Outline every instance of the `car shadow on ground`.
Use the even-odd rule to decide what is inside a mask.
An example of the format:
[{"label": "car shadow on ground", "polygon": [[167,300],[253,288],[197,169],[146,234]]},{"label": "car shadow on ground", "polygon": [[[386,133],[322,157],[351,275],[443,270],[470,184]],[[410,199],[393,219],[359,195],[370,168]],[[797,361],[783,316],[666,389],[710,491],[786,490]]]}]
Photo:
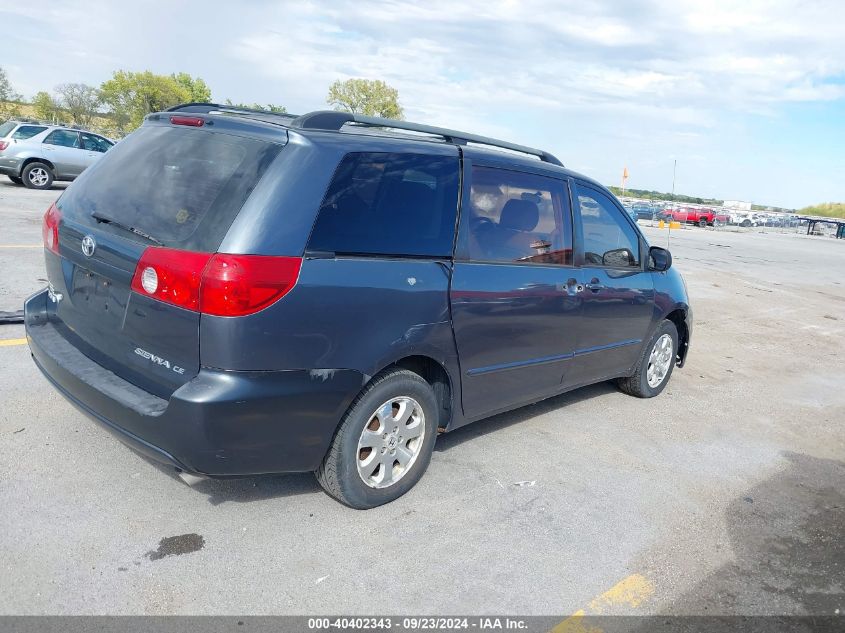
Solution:
[{"label": "car shadow on ground", "polygon": [[[668,616],[690,614],[720,616],[762,614],[804,616],[835,616],[845,611],[845,463],[786,451],[783,455],[787,467],[751,489],[730,504],[725,515],[733,561],[716,569],[691,590],[658,610]],[[770,630],[799,630],[761,621],[759,625]],[[724,627],[707,630],[729,630],[738,623],[736,619],[724,618]],[[838,626],[843,626],[842,615],[838,615]],[[829,630],[824,627],[810,630]]]},{"label": "car shadow on ground", "polygon": [[[250,502],[308,494],[322,493],[322,489],[317,482],[312,472],[270,475],[250,476],[215,479],[204,479],[190,487],[197,493],[206,495],[211,505],[219,505],[226,502]],[[173,467],[156,462],[143,455],[139,456],[165,475],[185,485],[178,476]]]},{"label": "car shadow on ground", "polygon": [[534,417],[584,401],[614,392],[616,388],[613,383],[605,382],[588,386],[529,405],[468,424],[448,433],[440,435],[435,445],[435,452],[444,452],[464,443],[522,422]]},{"label": "car shadow on ground", "polygon": [[[6,177],[0,176],[0,187],[6,187],[17,190],[26,191],[28,190],[23,184],[18,185],[14,183]],[[53,190],[62,191],[70,185],[70,182],[63,182],[54,182],[49,188],[49,190]],[[45,191],[43,190],[30,190],[31,191]]]},{"label": "car shadow on ground", "polygon": [[[313,473],[293,473],[291,474],[255,476],[227,479],[206,479],[194,485],[192,489],[205,495],[213,506],[228,502],[244,503],[305,494],[323,493]],[[448,451],[464,443],[519,423],[539,415],[586,400],[613,392],[616,388],[610,383],[599,383],[508,412],[476,422],[439,436],[435,446],[435,452]],[[170,477],[178,478],[172,468],[150,461],[152,465]]]}]

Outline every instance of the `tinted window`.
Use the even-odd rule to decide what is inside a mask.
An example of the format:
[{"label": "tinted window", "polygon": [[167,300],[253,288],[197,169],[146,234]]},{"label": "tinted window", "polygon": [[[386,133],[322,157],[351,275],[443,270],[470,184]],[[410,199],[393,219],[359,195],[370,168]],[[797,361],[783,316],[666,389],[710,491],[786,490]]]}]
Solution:
[{"label": "tinted window", "polygon": [[142,127],[113,148],[66,190],[58,203],[62,211],[79,222],[92,223],[91,214],[97,213],[143,232],[167,245],[198,251],[213,252],[218,248],[226,232],[252,190],[282,146],[256,139],[179,127],[149,126]]},{"label": "tinted window", "polygon": [[471,174],[470,207],[465,213],[464,230],[467,234],[463,242],[470,260],[554,264],[572,264],[571,218],[565,204],[565,185],[561,181],[536,175],[485,167],[474,167]]},{"label": "tinted window", "polygon": [[458,158],[398,153],[351,153],[344,158],[337,169],[320,209],[309,244],[310,250],[354,254],[429,256],[451,256],[458,196]]},{"label": "tinted window", "polygon": [[79,135],[77,132],[69,130],[54,130],[45,138],[44,143],[53,145],[78,148],[79,146]]},{"label": "tinted window", "polygon": [[6,122],[0,125],[0,138],[5,138],[15,127],[18,124],[14,122]]},{"label": "tinted window", "polygon": [[113,145],[104,138],[91,134],[85,133],[81,133],[82,148],[86,150],[100,152],[105,152]]},{"label": "tinted window", "polygon": [[626,220],[620,211],[607,196],[595,190],[578,184],[576,187],[584,245],[584,255],[586,264],[618,268],[639,267],[639,236]]},{"label": "tinted window", "polygon": [[48,128],[45,126],[21,125],[11,136],[12,139],[19,139],[21,140],[28,139],[42,132]]}]

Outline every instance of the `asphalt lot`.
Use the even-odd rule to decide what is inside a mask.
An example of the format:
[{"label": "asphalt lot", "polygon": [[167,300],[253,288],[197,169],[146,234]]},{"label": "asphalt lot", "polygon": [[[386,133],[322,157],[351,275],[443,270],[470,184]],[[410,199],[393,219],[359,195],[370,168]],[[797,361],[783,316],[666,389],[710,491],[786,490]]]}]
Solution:
[{"label": "asphalt lot", "polygon": [[[36,370],[25,344],[1,344],[25,336],[20,325],[0,327],[0,614],[312,614],[497,613],[567,615],[579,610],[605,614],[831,614],[845,611],[845,336],[845,243],[828,238],[691,228],[672,232],[670,248],[688,283],[697,319],[689,362],[657,400],[636,400],[603,383],[440,436],[428,473],[413,491],[393,504],[361,513],[330,500],[310,474],[204,482],[195,490],[131,452],[65,402]],[[44,285],[39,219],[59,190],[33,193],[0,178],[0,310],[18,309],[26,295]],[[667,230],[645,229],[653,244],[666,244]]]}]

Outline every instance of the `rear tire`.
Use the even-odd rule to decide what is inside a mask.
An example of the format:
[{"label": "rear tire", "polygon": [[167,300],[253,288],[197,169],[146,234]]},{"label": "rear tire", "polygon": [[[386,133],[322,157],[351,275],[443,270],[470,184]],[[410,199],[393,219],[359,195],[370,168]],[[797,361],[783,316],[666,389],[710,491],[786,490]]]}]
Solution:
[{"label": "rear tire", "polygon": [[8,176],[9,180],[11,180],[14,184],[18,185],[22,185],[23,183],[22,179],[20,177],[12,176]]},{"label": "rear tire", "polygon": [[708,224],[706,218],[702,218],[700,219],[699,220],[699,226],[702,228],[706,228]]},{"label": "rear tire", "polygon": [[356,398],[342,419],[323,462],[315,474],[318,481],[328,494],[352,508],[367,509],[391,502],[406,493],[419,481],[429,464],[437,434],[439,409],[432,387],[418,374],[406,370],[392,369],[375,378]]},{"label": "rear tire", "polygon": [[643,349],[642,355],[632,376],[619,379],[617,383],[620,389],[627,394],[642,398],[649,398],[659,395],[668,383],[675,365],[678,346],[678,333],[675,324],[667,319],[660,324],[647,345]]},{"label": "rear tire", "polygon": [[42,190],[49,189],[54,180],[54,176],[52,170],[47,164],[39,162],[33,162],[26,165],[22,173],[22,180],[24,185],[28,188]]}]

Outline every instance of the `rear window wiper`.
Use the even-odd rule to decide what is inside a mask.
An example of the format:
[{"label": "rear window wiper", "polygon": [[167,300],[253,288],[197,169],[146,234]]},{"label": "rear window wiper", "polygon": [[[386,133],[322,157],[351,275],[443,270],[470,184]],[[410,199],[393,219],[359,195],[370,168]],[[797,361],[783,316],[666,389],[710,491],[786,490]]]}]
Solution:
[{"label": "rear window wiper", "polygon": [[128,225],[123,224],[116,220],[109,218],[98,213],[95,212],[90,215],[99,223],[103,223],[108,224],[132,233],[141,237],[158,245],[163,246],[163,242],[136,228]]}]

